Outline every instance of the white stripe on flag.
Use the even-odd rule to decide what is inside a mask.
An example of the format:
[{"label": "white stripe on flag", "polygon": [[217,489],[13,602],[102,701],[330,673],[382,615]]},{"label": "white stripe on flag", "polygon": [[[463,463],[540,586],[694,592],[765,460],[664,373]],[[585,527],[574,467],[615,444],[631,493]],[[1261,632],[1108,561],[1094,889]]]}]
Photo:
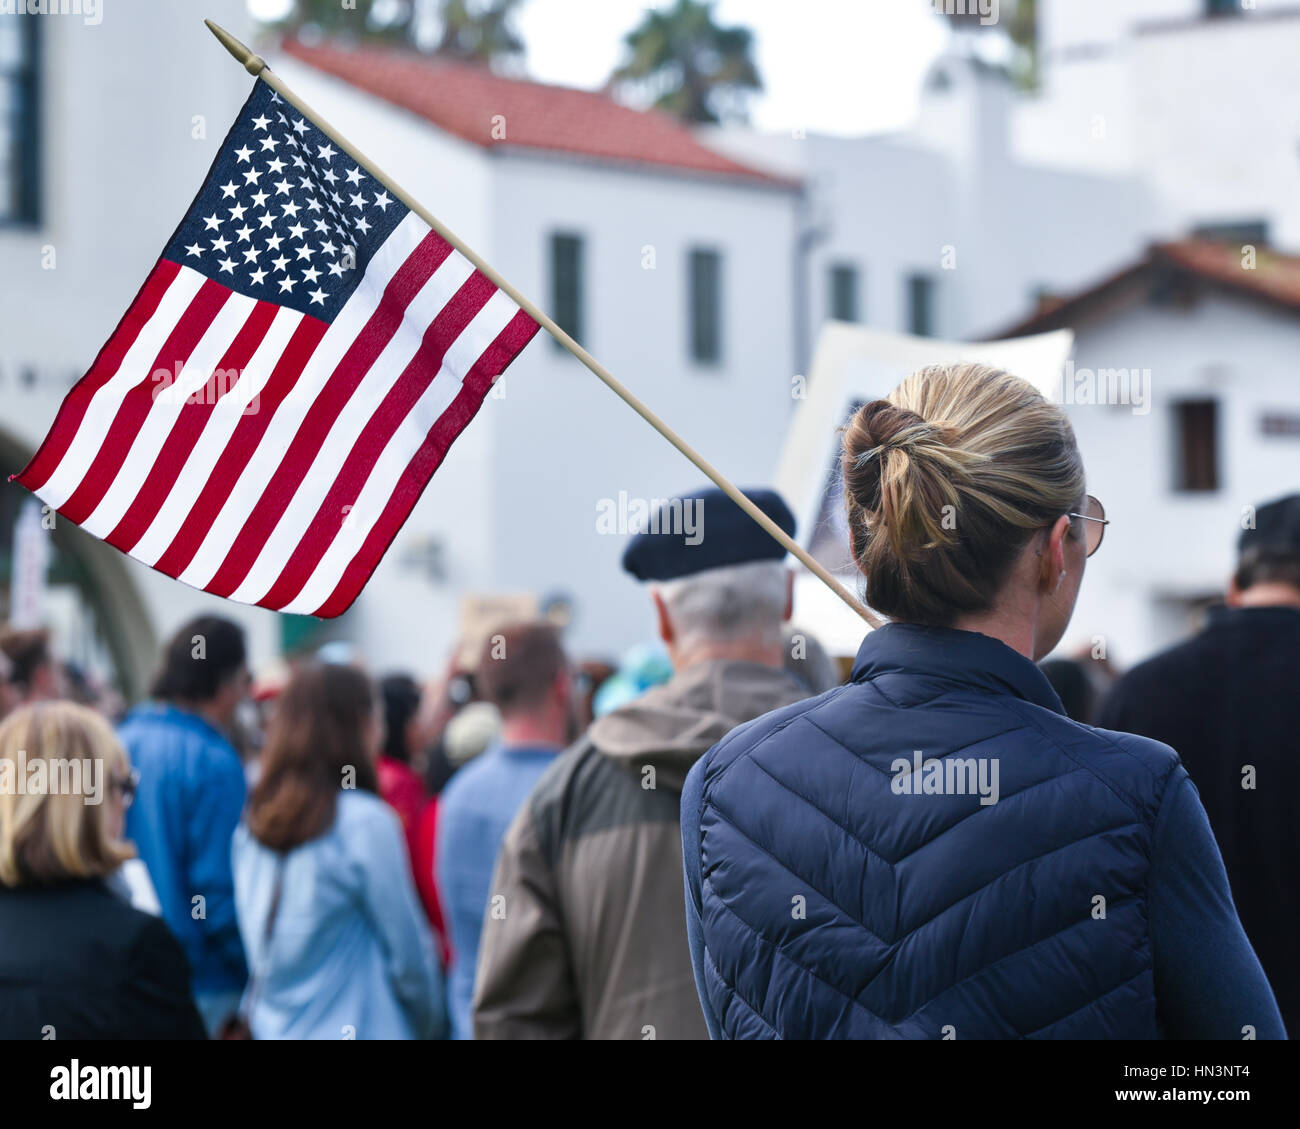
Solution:
[{"label": "white stripe on flag", "polygon": [[[425,331],[476,269],[457,251],[449,254],[410,303],[399,328],[364,377],[338,417],[291,501],[285,508],[247,576],[230,597],[238,602],[255,603],[272,587],[316,515],[367,422],[420,348]],[[341,525],[346,514],[333,515]]]},{"label": "white stripe on flag", "polygon": [[188,397],[205,386],[257,304],[255,298],[232,292],[198,343],[178,377],[173,368],[168,374],[170,385],[156,384],[150,410],[133,441],[127,455],[100,503],[81,526],[102,540],[115,528],[141,490]]},{"label": "white stripe on flag", "polygon": [[258,401],[277,363],[304,318],[302,313],[289,307],[280,307],[239,380],[216,404],[200,437],[175,475],[172,487],[154,519],[130,555],[151,566],[165,553],[181,528],[202,487],[206,483],[246,410],[263,410]]},{"label": "white stripe on flag", "polygon": [[95,392],[80,423],[76,435],[50,477],[37,493],[44,501],[56,510],[65,504],[81,483],[99,451],[123,398],[131,388],[152,377],[151,369],[162,347],[206,280],[204,276],[183,266],[169,286],[158,306],[127,351],[114,375]]},{"label": "white stripe on flag", "polygon": [[195,587],[205,588],[221,565],[298,432],[306,414],[344,356],[357,339],[381,301],[385,288],[396,272],[427,235],[429,227],[413,213],[406,216],[373,257],[362,280],[322,338],[292,391],[283,401],[187,569],[178,578]]},{"label": "white stripe on flag", "polygon": [[464,377],[519,310],[508,296],[497,290],[450,348],[438,375],[392,437],[358,497],[351,512],[353,519],[340,529],[300,594],[281,610],[311,615],[327,600],[380,517],[404,471],[427,438],[430,430],[461,390]]}]

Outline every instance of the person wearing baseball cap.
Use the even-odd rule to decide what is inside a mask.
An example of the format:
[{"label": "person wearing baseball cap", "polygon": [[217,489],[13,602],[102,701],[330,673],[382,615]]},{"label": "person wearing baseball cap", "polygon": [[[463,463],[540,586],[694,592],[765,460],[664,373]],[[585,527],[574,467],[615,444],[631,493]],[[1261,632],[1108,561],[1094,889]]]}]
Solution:
[{"label": "person wearing baseball cap", "polygon": [[[808,691],[784,669],[783,623],[791,611],[791,575],[782,562],[786,551],[723,492],[711,489],[666,500],[649,515],[645,530],[632,537],[623,556],[623,569],[648,586],[658,629],[673,666],[673,678],[596,720],[582,739],[547,769],[506,835],[491,887],[503,910],[484,919],[474,999],[475,1038],[707,1038],[707,1029],[694,983],[687,939],[679,814],[682,784],[695,761],[737,725],[804,698]],[[751,490],[747,496],[782,529],[793,535],[795,521],[783,499],[769,490]]]},{"label": "person wearing baseball cap", "polygon": [[1198,791],[1219,844],[1239,916],[1274,991],[1286,1027],[1294,1032],[1300,1024],[1300,972],[1293,957],[1300,928],[1300,843],[1295,834],[1295,796],[1300,793],[1300,591],[1300,494],[1293,494],[1246,511],[1238,541],[1238,562],[1221,607],[1212,608],[1200,634],[1134,668],[1118,682],[1103,704],[1098,725],[1160,740],[1176,749]]}]

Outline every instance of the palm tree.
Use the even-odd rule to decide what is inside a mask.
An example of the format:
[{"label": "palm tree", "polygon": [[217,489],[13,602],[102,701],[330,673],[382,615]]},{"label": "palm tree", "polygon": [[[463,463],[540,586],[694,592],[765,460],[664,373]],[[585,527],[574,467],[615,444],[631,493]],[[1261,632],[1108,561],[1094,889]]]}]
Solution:
[{"label": "palm tree", "polygon": [[[350,33],[366,39],[408,42],[412,40],[415,12],[415,0],[355,0],[355,5],[346,7],[337,0],[295,0],[293,8],[289,15],[276,25],[277,29],[294,35],[305,28],[315,28],[327,34]],[[381,22],[374,18],[376,7],[387,17]]]},{"label": "palm tree", "polygon": [[719,123],[725,116],[745,120],[744,99],[750,92],[762,90],[762,81],[752,56],[753,34],[747,27],[721,27],[713,19],[713,0],[677,0],[672,9],[648,11],[641,24],[624,38],[631,57],[612,73],[611,82],[639,85],[655,93],[654,106],[693,123]]},{"label": "palm tree", "polygon": [[[296,0],[292,13],[278,27],[293,34],[306,27],[315,27],[328,34],[347,32],[368,40],[396,42],[467,61],[489,62],[501,56],[519,55],[525,46],[510,23],[523,0],[356,0],[355,8],[345,8],[336,0]],[[440,28],[432,42],[421,34],[422,17],[429,10]]]},{"label": "palm tree", "polygon": [[470,61],[487,62],[504,55],[518,55],[524,51],[524,43],[509,24],[522,0],[493,0],[489,3],[474,4],[467,0],[441,0],[440,16],[442,29],[437,51],[445,55]]},{"label": "palm tree", "polygon": [[956,28],[965,31],[978,31],[987,26],[1000,31],[1009,38],[1014,48],[1011,71],[1018,84],[1027,89],[1035,89],[1038,83],[1037,12],[1037,0],[1002,0],[1001,8],[1013,7],[1008,19],[1001,11],[996,25],[986,25],[978,10],[979,5],[971,0],[964,3],[941,4],[931,0],[926,0],[927,5],[937,11]]}]

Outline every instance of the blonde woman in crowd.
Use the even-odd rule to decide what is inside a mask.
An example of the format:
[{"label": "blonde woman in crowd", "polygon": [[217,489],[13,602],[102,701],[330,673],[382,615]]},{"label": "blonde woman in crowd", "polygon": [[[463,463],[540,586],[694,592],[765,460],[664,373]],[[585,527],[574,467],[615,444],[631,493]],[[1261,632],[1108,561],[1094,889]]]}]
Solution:
[{"label": "blonde woman in crowd", "polygon": [[107,722],[88,708],[63,701],[22,706],[0,724],[0,977],[0,1039],[202,1039],[205,1032],[191,996],[189,967],[179,944],[161,919],[131,907],[119,879],[119,867],[136,853],[123,836],[124,816],[137,784],[126,754]]}]

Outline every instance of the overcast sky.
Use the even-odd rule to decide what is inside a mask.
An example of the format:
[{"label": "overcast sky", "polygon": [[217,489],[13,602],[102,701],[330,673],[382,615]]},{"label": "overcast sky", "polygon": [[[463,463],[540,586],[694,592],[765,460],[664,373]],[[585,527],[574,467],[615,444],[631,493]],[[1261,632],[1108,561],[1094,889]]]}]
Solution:
[{"label": "overcast sky", "polygon": [[[752,120],[761,129],[851,134],[904,126],[912,117],[921,77],[945,41],[946,31],[924,0],[717,0],[717,18],[724,24],[743,23],[755,31],[757,60],[767,91],[751,102]],[[525,0],[516,24],[527,45],[526,70],[539,80],[589,88],[599,86],[622,57],[622,36],[638,23],[645,9],[660,6],[643,0]],[[284,10],[288,0],[248,0],[254,15],[275,15]]]}]

